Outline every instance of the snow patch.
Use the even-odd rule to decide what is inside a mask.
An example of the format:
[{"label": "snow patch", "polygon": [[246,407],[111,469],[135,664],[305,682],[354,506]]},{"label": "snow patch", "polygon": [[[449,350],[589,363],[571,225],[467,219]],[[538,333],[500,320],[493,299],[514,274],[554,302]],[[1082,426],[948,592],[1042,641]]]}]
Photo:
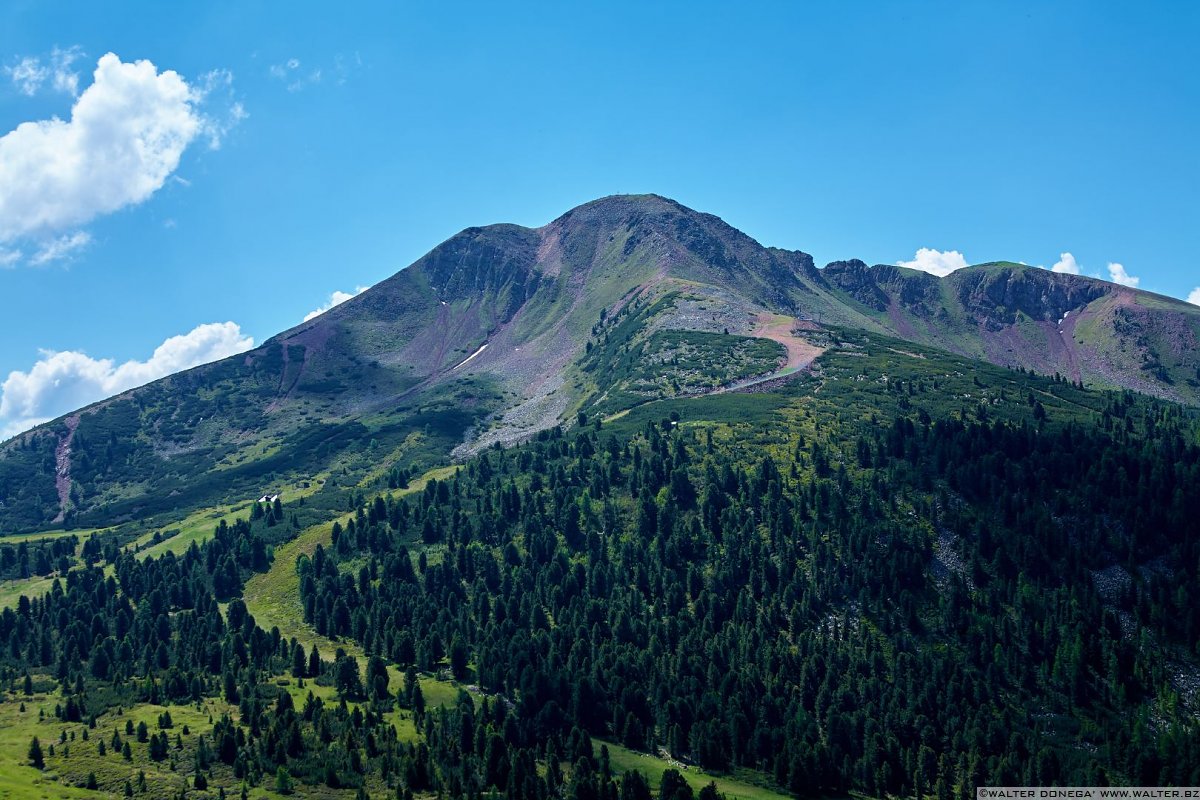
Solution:
[{"label": "snow patch", "polygon": [[488,346],[487,342],[480,347],[480,348],[457,365],[451,369],[454,371],[463,366],[484,351]]}]

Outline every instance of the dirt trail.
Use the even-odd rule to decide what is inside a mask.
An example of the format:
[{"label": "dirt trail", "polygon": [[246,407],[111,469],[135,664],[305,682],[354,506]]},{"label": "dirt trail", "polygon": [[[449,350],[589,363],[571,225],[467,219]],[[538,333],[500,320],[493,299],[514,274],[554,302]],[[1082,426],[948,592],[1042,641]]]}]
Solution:
[{"label": "dirt trail", "polygon": [[783,345],[788,353],[786,363],[778,369],[766,375],[736,382],[717,390],[716,393],[743,391],[750,387],[782,379],[809,367],[826,349],[810,343],[796,334],[805,323],[791,317],[763,313],[758,316],[756,326],[748,335],[753,337],[770,339]]},{"label": "dirt trail", "polygon": [[781,344],[787,349],[788,359],[784,369],[789,370],[798,370],[808,367],[825,349],[812,344],[795,334],[799,321],[793,317],[765,314],[759,316],[757,325],[750,335],[755,337],[771,339]]}]

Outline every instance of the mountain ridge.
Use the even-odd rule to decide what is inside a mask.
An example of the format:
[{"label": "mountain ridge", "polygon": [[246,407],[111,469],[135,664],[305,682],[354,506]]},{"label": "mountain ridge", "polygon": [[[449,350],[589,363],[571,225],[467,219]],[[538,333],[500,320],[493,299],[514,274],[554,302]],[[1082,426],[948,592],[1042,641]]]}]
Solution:
[{"label": "mountain ridge", "polygon": [[431,464],[523,439],[583,412],[613,414],[651,399],[702,394],[788,372],[803,362],[793,356],[811,346],[794,332],[803,327],[862,329],[1008,367],[1059,375],[1091,387],[1132,389],[1187,405],[1200,405],[1200,310],[1176,300],[1082,276],[1063,275],[1005,261],[972,266],[942,278],[901,267],[840,260],[819,268],[805,252],[766,247],[718,218],[657,195],[614,195],[577,206],[537,229],[506,223],[464,229],[414,263],[326,313],[279,333],[247,353],[184,371],[74,412],[0,444],[0,525],[24,530],[50,524],[128,519],[155,509],[181,508],[220,492],[250,491],[285,474],[369,471],[356,442],[366,437],[391,461]]}]

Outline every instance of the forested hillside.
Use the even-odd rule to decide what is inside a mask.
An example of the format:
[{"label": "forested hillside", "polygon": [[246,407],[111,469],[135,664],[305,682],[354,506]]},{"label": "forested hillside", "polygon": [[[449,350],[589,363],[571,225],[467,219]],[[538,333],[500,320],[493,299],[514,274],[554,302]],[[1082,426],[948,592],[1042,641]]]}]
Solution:
[{"label": "forested hillside", "polygon": [[[645,403],[606,418],[585,415],[510,449],[490,448],[454,469],[435,472],[380,459],[371,479],[254,504],[206,538],[168,530],[134,542],[120,529],[73,539],[0,541],[4,575],[47,574],[47,593],[14,599],[0,614],[3,786],[15,796],[258,796],[606,798],[770,797],[776,794],[971,797],[977,784],[1194,784],[1200,780],[1198,565],[1200,561],[1200,440],[1195,412],[1131,393],[1102,392],[854,331],[834,330],[816,367],[762,393],[728,393]],[[283,601],[251,608],[241,599],[247,579],[276,581]],[[297,559],[277,557],[291,540],[307,543]]]}]

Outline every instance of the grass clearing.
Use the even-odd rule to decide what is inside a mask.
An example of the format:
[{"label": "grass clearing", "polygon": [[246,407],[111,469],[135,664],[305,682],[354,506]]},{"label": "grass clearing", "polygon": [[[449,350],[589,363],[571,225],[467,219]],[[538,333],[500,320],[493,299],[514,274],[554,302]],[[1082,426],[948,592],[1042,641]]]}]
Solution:
[{"label": "grass clearing", "polygon": [[199,510],[186,517],[177,524],[164,526],[163,531],[178,530],[176,534],[157,543],[152,543],[155,535],[160,530],[150,531],[135,540],[134,545],[139,549],[136,557],[140,560],[157,557],[169,552],[179,555],[184,554],[194,541],[198,545],[212,536],[214,529],[222,518],[235,516],[240,512],[249,513],[250,501]]},{"label": "grass clearing", "polygon": [[[231,504],[200,509],[190,514],[177,523],[163,525],[145,533],[134,542],[135,548],[141,548],[136,555],[139,560],[157,557],[169,552],[179,555],[185,553],[192,543],[201,544],[212,536],[214,530],[222,519],[249,515],[251,506],[257,498],[251,498]],[[312,479],[300,481],[282,489],[283,499],[289,502],[315,494],[324,485],[324,476],[317,476]],[[155,533],[178,530],[176,534],[152,545]]]},{"label": "grass clearing", "polygon": [[0,544],[18,544],[22,542],[31,543],[47,540],[51,540],[73,535],[79,537],[81,543],[94,534],[107,532],[114,529],[110,528],[97,528],[62,530],[54,529],[22,534],[11,534],[0,536]]},{"label": "grass clearing", "polygon": [[739,770],[736,776],[714,775],[693,766],[685,767],[654,755],[634,751],[613,742],[596,739],[593,746],[598,757],[601,744],[606,746],[614,772],[639,771],[646,777],[652,789],[656,790],[666,769],[676,768],[696,792],[711,782],[716,783],[718,791],[732,800],[780,800],[791,796],[757,784],[758,778],[765,784],[767,777],[749,770]]},{"label": "grass clearing", "polygon": [[[72,798],[95,797],[94,793],[59,783],[53,758],[47,757],[47,770],[39,771],[27,765],[27,757],[30,739],[37,735],[45,750],[50,743],[56,742],[60,728],[53,716],[54,699],[46,695],[35,695],[30,698],[8,695],[0,705],[0,800],[31,800],[35,798]],[[38,720],[38,709],[48,707],[50,722]],[[21,702],[25,703],[26,711],[20,711]]]},{"label": "grass clearing", "polygon": [[15,608],[21,596],[23,595],[32,599],[40,596],[49,591],[55,579],[54,577],[33,576],[29,578],[4,581],[0,586],[0,609],[9,608]]},{"label": "grass clearing", "polygon": [[[295,569],[296,560],[301,554],[311,556],[318,544],[329,548],[332,544],[332,520],[306,529],[295,538],[275,548],[273,565],[267,572],[253,575],[244,586],[243,598],[248,610],[258,625],[268,630],[276,626],[283,637],[296,640],[307,652],[315,645],[325,659],[332,659],[337,647],[358,659],[361,667],[365,668],[366,656],[357,643],[347,640],[336,641],[319,634],[304,621],[299,592],[299,579]],[[442,704],[451,705],[457,701],[459,687],[451,682],[424,675],[419,678],[427,707],[432,708]],[[458,466],[433,468],[394,495],[404,495],[422,491],[430,479],[444,480],[453,476]],[[394,693],[403,686],[403,674],[396,667],[389,667],[389,688]],[[353,516],[347,515],[338,520],[344,524]],[[299,696],[301,702],[306,691]]]},{"label": "grass clearing", "polygon": [[[62,701],[58,694],[36,693],[30,697],[6,692],[0,706],[0,800],[39,800],[53,798],[122,797],[125,780],[136,783],[139,770],[146,773],[147,797],[174,796],[189,778],[198,735],[211,730],[210,716],[214,720],[227,711],[236,715],[236,709],[213,697],[198,705],[162,705],[141,704],[121,712],[111,710],[97,718],[97,728],[88,731],[86,723],[65,723],[54,716],[55,705]],[[151,733],[159,732],[158,717],[168,710],[174,724],[167,732],[171,741],[168,758],[161,762],[150,761],[147,745],[124,733],[127,720],[135,726],[144,721]],[[45,757],[45,769],[40,771],[27,764],[29,742],[37,735]],[[114,731],[131,744],[131,758],[128,762],[111,745]],[[214,770],[213,792],[221,784],[231,793],[239,782]],[[90,792],[83,788],[89,773],[96,776],[98,789]],[[103,740],[107,754],[101,755],[98,747]],[[177,750],[176,737],[183,748]]]}]

